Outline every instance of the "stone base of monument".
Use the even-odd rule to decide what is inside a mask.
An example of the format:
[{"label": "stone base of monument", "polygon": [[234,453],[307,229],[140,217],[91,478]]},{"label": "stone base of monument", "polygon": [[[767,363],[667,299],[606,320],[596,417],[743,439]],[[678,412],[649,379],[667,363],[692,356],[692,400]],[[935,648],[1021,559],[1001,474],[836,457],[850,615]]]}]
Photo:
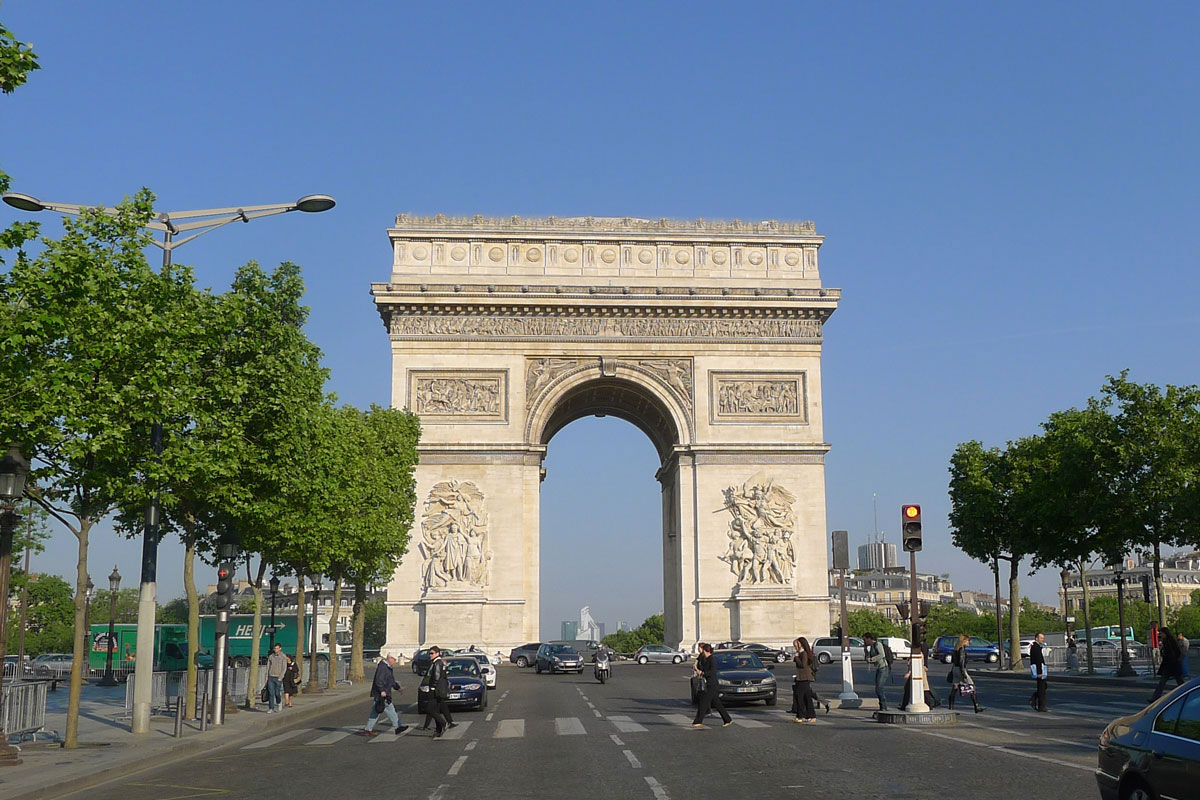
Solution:
[{"label": "stone base of monument", "polygon": [[915,712],[894,710],[876,711],[873,716],[877,722],[887,724],[920,725],[926,726],[933,725],[957,725],[958,712],[944,709],[934,709],[927,712]]}]

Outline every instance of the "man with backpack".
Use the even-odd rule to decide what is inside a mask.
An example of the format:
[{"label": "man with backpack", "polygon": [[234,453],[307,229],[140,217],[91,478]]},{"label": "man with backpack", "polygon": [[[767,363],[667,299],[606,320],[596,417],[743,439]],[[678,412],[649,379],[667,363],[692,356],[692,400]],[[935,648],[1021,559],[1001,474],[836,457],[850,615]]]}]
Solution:
[{"label": "man with backpack", "polygon": [[882,712],[887,710],[888,706],[884,688],[885,677],[890,671],[890,664],[892,657],[890,650],[886,645],[879,642],[873,633],[868,633],[863,636],[866,662],[875,668],[875,693],[879,703],[879,708]]}]

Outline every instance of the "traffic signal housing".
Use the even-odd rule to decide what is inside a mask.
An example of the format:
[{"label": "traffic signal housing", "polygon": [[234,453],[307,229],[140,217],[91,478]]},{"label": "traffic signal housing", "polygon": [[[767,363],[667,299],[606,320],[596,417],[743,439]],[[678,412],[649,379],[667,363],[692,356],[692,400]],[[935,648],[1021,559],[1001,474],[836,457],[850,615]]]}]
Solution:
[{"label": "traffic signal housing", "polygon": [[224,610],[229,608],[233,600],[233,578],[234,570],[233,565],[227,563],[218,565],[216,591],[213,603],[218,610]]},{"label": "traffic signal housing", "polygon": [[902,523],[901,521],[903,550],[907,552],[916,552],[922,550],[922,532],[921,509],[920,505],[907,504],[902,506]]}]

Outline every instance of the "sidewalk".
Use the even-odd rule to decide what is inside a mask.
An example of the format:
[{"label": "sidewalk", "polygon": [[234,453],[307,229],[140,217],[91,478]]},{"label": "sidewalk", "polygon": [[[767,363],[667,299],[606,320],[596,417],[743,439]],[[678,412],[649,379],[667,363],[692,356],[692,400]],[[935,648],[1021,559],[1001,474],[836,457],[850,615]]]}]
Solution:
[{"label": "sidewalk", "polygon": [[[27,742],[20,744],[22,765],[0,771],[0,795],[9,800],[58,797],[122,776],[152,768],[242,741],[252,741],[270,730],[292,725],[356,703],[367,704],[368,682],[313,695],[296,696],[294,709],[268,715],[264,704],[253,710],[239,709],[237,713],[227,713],[224,725],[201,732],[198,719],[184,723],[183,736],[174,738],[175,716],[153,715],[149,734],[135,736],[129,732],[129,721],[124,708],[125,686],[109,687],[85,685],[82,692],[77,750],[66,750],[43,735],[35,743]],[[65,687],[48,695],[46,731],[65,732],[68,692]]]},{"label": "sidewalk", "polygon": [[[1137,676],[1127,677],[1117,677],[1115,667],[1096,668],[1096,675],[1090,675],[1085,671],[1051,670],[1048,677],[1052,682],[1096,686],[1114,686],[1153,685],[1157,683],[1158,678],[1146,670],[1139,670]],[[1020,671],[985,669],[972,669],[971,674],[974,678],[987,677],[1025,682],[1031,681],[1031,675],[1028,666]]]}]

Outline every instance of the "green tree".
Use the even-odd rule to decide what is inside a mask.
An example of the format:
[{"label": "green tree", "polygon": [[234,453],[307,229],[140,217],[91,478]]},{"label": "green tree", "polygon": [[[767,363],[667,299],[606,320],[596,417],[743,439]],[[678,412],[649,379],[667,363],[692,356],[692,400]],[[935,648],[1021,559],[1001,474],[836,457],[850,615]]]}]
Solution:
[{"label": "green tree", "polygon": [[1200,606],[1200,589],[1194,589],[1190,594],[1190,604],[1196,606]]},{"label": "green tree", "polygon": [[[0,93],[9,94],[25,83],[30,72],[39,69],[36,55],[29,44],[21,42],[0,22]],[[0,232],[0,266],[5,263],[3,256],[4,251],[19,249],[25,242],[36,237],[38,229],[37,223],[27,222],[13,224]],[[10,186],[10,177],[0,169],[0,194],[7,192]]]},{"label": "green tree", "polygon": [[644,645],[649,644],[664,644],[665,626],[664,615],[660,613],[647,618],[638,628],[628,631],[623,631],[608,635],[602,639],[602,643],[619,653],[632,653]]},{"label": "green tree", "polygon": [[160,624],[186,624],[188,621],[188,602],[186,597],[172,599],[159,607],[157,615],[156,622]]},{"label": "green tree", "polygon": [[[59,576],[44,574],[28,580],[28,604],[25,637],[26,652],[31,655],[54,652],[67,652],[71,648],[74,625],[74,605],[72,587]],[[9,617],[9,641],[13,639],[19,620],[11,613]]]},{"label": "green tree", "polygon": [[[361,616],[363,621],[361,638],[364,648],[373,650],[381,648],[386,642],[386,604],[384,598],[378,597],[363,603],[361,609],[356,609],[356,616]],[[361,647],[359,652],[361,660]]]},{"label": "green tree", "polygon": [[849,612],[847,616],[848,633],[850,636],[861,637],[868,633],[873,633],[876,637],[897,636],[907,639],[907,635],[900,626],[892,622],[885,614],[869,609],[856,609]]}]

